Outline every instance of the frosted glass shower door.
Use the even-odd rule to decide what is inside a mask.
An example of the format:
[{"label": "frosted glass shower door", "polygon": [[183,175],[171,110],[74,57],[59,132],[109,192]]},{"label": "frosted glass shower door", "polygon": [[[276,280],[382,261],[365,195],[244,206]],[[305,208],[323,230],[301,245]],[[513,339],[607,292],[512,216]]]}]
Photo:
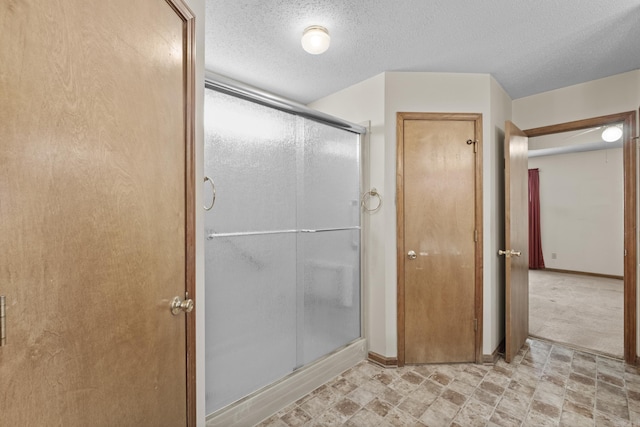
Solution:
[{"label": "frosted glass shower door", "polygon": [[[205,214],[205,230],[206,412],[210,414],[286,376],[294,371],[360,337],[360,158],[359,135],[211,90],[205,90],[205,173],[215,184],[216,194],[214,207]],[[206,203],[212,198],[204,185]]]},{"label": "frosted glass shower door", "polygon": [[302,143],[302,163],[298,171],[298,227],[302,230],[298,235],[298,365],[305,365],[347,344],[361,336],[360,315],[360,158],[359,135],[331,127],[309,120],[304,120]]},{"label": "frosted glass shower door", "polygon": [[297,130],[296,117],[210,90],[205,90],[205,174],[214,180],[216,188],[216,200],[213,209],[205,214],[205,239],[206,399],[206,413],[211,413],[289,374],[296,366],[296,137]]}]

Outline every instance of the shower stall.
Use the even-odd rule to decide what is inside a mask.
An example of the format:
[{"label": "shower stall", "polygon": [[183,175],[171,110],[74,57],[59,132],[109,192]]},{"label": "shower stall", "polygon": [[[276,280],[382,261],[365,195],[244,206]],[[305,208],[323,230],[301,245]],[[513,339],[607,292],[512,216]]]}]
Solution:
[{"label": "shower stall", "polygon": [[342,126],[328,116],[303,113],[225,85],[208,82],[205,94],[205,231],[206,411],[211,414],[285,377],[361,337],[360,223],[361,165],[361,128]]}]

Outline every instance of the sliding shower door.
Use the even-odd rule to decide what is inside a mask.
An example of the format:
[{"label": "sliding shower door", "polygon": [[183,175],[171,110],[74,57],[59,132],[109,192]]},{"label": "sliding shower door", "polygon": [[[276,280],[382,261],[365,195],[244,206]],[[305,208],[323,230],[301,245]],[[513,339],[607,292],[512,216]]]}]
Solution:
[{"label": "sliding shower door", "polygon": [[[297,160],[296,141],[297,126],[296,117],[229,96],[207,90],[205,101],[206,110],[205,131],[205,174],[215,182],[216,193],[214,207],[205,214],[205,246],[206,386],[207,414],[212,412],[289,373],[296,365],[296,234],[296,164]],[[209,204],[212,196],[206,192],[205,198]]]},{"label": "sliding shower door", "polygon": [[360,181],[358,137],[352,133],[305,119],[302,127],[300,149],[302,160],[298,169],[298,226],[301,231],[298,235],[298,325],[300,337],[298,341],[298,365],[304,365],[342,346],[360,336],[360,216],[359,203]]},{"label": "sliding shower door", "polygon": [[[208,89],[205,95],[205,173],[215,184],[215,204],[205,215],[205,239],[206,395],[207,413],[212,413],[277,380],[360,337],[360,216],[359,205],[360,183],[359,135]],[[205,201],[210,204],[214,196],[205,185]]]}]

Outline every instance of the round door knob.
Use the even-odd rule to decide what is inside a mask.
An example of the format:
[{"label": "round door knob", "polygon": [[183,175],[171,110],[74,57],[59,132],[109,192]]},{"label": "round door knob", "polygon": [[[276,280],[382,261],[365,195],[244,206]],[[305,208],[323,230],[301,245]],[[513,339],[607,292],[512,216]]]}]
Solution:
[{"label": "round door knob", "polygon": [[417,258],[417,255],[415,251],[411,250],[410,250],[407,255],[409,259],[413,260]]},{"label": "round door knob", "polygon": [[179,297],[176,296],[172,301],[171,306],[171,311],[173,315],[177,315],[182,312],[187,313],[191,312],[194,307],[194,303],[192,299],[188,299],[181,301]]}]

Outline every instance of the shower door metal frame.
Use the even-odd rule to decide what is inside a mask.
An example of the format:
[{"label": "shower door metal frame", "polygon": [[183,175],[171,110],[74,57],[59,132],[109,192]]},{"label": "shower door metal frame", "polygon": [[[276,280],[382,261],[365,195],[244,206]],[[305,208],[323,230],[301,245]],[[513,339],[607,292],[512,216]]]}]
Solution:
[{"label": "shower door metal frame", "polygon": [[346,130],[358,134],[364,134],[368,131],[364,126],[350,122],[310,108],[302,104],[297,103],[259,89],[211,72],[205,72],[205,88],[230,95],[272,108],[288,113],[306,118],[340,129]]}]

